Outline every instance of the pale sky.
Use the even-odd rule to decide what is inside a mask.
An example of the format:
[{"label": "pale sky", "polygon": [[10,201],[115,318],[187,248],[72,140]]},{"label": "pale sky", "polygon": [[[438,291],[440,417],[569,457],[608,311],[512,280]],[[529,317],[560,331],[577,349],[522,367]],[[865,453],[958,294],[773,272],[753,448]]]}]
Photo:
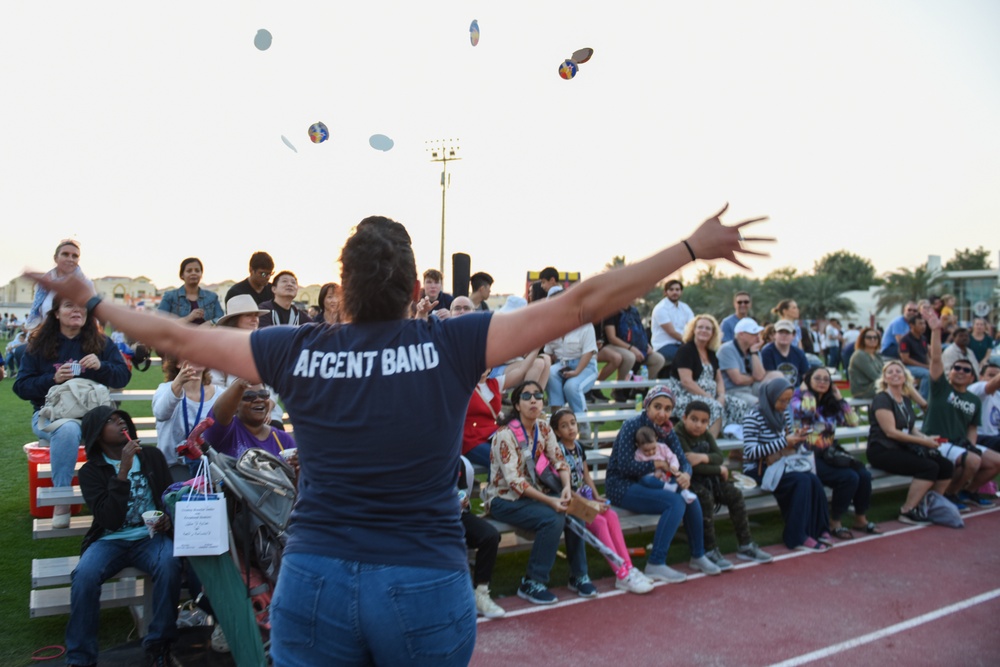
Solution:
[{"label": "pale sky", "polygon": [[[440,165],[430,163],[425,141],[457,137],[462,160],[449,166],[445,285],[450,285],[450,253],[469,252],[473,269],[493,274],[495,292],[521,292],[525,271],[551,265],[592,275],[618,254],[634,260],[679,239],[728,200],[731,220],[769,214],[760,232],[779,237],[771,259],[752,263],[758,276],[788,264],[807,271],[825,253],[843,248],[870,258],[879,272],[922,263],[927,256],[984,244],[996,258],[1000,200],[1000,6],[995,0],[903,1],[530,2],[526,1],[260,2],[8,2],[0,4],[3,147],[0,157],[1,282],[29,267],[49,269],[56,240],[69,235],[83,242],[82,268],[89,275],[146,275],[161,287],[177,283],[178,261],[192,254],[204,260],[207,282],[245,278],[248,255],[264,248],[305,284],[339,279],[337,256],[352,226],[368,214],[388,215],[405,224],[413,237],[419,271],[437,265],[440,239]],[[558,78],[558,64],[584,46],[596,52],[571,82]],[[312,145],[306,131],[317,120],[330,127],[331,140]],[[389,135],[396,146],[384,154],[367,145],[371,134]],[[260,27],[274,35],[270,50],[257,51],[252,40]],[[469,23],[479,20],[481,43],[470,46]],[[283,134],[299,149],[295,154],[280,141]]]}]

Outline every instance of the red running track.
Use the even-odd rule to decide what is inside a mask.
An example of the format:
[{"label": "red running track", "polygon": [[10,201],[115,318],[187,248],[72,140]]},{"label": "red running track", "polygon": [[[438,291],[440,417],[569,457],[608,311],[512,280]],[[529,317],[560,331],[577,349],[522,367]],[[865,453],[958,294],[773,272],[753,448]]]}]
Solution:
[{"label": "red running track", "polygon": [[1000,507],[965,515],[966,528],[957,530],[938,526],[912,527],[894,522],[880,524],[886,534],[842,542],[826,554],[809,554],[770,546],[775,562],[767,565],[745,564],[714,578],[692,573],[684,584],[659,584],[653,592],[642,596],[615,591],[612,579],[597,582],[601,597],[583,601],[565,588],[553,589],[561,603],[548,607],[537,607],[515,597],[499,601],[508,611],[507,618],[479,622],[477,645],[471,664],[477,667],[523,665],[606,665],[610,667],[645,665],[782,665],[895,665],[940,667],[1000,665]]}]

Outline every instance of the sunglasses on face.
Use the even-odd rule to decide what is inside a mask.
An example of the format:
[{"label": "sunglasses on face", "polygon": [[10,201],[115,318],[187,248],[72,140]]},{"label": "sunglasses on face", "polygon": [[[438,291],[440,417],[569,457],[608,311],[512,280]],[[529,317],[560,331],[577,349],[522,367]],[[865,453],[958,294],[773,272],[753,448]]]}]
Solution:
[{"label": "sunglasses on face", "polygon": [[868,334],[863,337],[867,340],[879,340],[879,336],[876,334]]},{"label": "sunglasses on face", "polygon": [[812,381],[819,383],[829,383],[831,382],[831,378],[827,376],[814,376]]},{"label": "sunglasses on face", "polygon": [[749,300],[738,300],[735,302],[739,305],[748,305],[752,302]]},{"label": "sunglasses on face", "polygon": [[270,396],[269,391],[265,390],[260,390],[258,391],[248,391],[243,394],[242,399],[245,402],[251,402],[258,399],[267,400]]},{"label": "sunglasses on face", "polygon": [[264,278],[268,278],[273,275],[274,271],[269,271],[259,270],[255,272],[259,277]]},{"label": "sunglasses on face", "polygon": [[532,399],[542,401],[544,397],[544,393],[542,391],[530,392],[525,391],[520,394],[520,401],[528,401]]},{"label": "sunglasses on face", "polygon": [[973,371],[972,367],[955,365],[951,368],[954,372],[971,374]]}]

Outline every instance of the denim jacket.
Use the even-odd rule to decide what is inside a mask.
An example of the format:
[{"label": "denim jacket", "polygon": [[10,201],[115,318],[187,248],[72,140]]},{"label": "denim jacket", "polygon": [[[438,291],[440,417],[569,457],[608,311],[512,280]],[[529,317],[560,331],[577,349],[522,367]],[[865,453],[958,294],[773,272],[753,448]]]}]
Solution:
[{"label": "denim jacket", "polygon": [[[186,296],[184,286],[164,293],[159,306],[159,310],[168,312],[179,317],[184,317],[191,313],[192,308]],[[197,302],[199,307],[205,311],[205,320],[215,323],[219,319],[225,315],[216,294],[203,289],[199,287]]]}]

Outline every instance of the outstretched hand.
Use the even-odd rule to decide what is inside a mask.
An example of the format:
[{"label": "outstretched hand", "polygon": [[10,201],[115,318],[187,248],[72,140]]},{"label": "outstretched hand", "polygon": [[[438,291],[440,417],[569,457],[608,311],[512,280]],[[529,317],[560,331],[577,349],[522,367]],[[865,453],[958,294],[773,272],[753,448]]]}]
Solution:
[{"label": "outstretched hand", "polygon": [[44,273],[26,271],[22,274],[63,299],[68,299],[78,306],[85,306],[88,300],[95,295],[95,290],[75,273],[67,278],[60,280],[53,280]]},{"label": "outstretched hand", "polygon": [[741,261],[737,253],[766,257],[769,254],[744,247],[744,243],[772,242],[776,239],[769,237],[745,237],[742,233],[743,228],[754,223],[767,220],[767,216],[747,219],[730,226],[723,225],[720,218],[728,208],[728,202],[719,212],[702,223],[687,240],[696,258],[705,260],[724,259],[743,268],[749,268]]}]

